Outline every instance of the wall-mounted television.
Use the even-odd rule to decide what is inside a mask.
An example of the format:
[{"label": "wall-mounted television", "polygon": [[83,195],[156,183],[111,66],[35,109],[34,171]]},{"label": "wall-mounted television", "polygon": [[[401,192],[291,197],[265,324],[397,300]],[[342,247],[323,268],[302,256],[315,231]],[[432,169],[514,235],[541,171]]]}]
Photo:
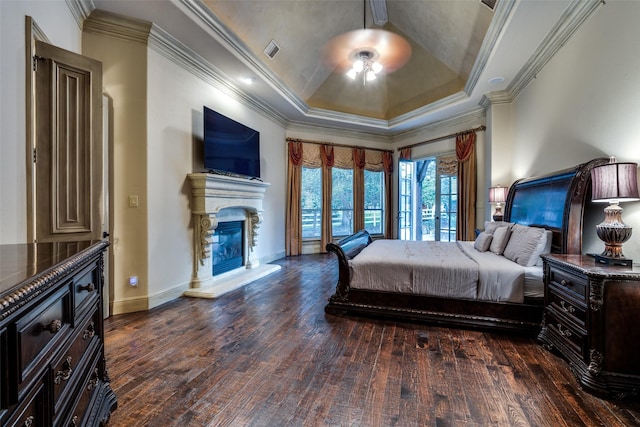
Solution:
[{"label": "wall-mounted television", "polygon": [[204,106],[204,168],[215,173],[235,175],[251,178],[260,178],[260,133]]}]

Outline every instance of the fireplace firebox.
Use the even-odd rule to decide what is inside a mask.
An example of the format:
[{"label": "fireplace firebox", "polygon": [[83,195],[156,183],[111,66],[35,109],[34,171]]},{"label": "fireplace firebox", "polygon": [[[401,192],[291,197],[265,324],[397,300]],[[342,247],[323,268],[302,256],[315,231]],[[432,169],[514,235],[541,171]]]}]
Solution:
[{"label": "fireplace firebox", "polygon": [[219,223],[212,237],[212,256],[213,260],[212,271],[212,275],[214,276],[242,267],[244,263],[243,255],[244,251],[243,245],[244,239],[244,221],[230,221]]}]

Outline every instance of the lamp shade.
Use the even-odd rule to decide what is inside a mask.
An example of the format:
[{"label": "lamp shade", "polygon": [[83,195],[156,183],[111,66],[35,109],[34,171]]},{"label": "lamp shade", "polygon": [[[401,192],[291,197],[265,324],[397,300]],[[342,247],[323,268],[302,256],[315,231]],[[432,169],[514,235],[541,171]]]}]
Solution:
[{"label": "lamp shade", "polygon": [[597,202],[607,202],[616,201],[620,202],[640,200],[638,191],[637,178],[637,163],[618,163],[612,162],[595,168],[591,170],[592,186],[592,201]]},{"label": "lamp shade", "polygon": [[489,190],[489,202],[492,203],[504,203],[506,200],[508,189],[507,187],[495,186],[497,187],[490,187]]}]

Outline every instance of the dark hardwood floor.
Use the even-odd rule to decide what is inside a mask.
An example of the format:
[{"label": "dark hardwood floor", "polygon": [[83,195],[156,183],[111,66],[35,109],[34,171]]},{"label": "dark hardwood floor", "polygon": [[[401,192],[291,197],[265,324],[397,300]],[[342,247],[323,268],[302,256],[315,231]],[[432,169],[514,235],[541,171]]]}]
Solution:
[{"label": "dark hardwood floor", "polygon": [[564,360],[545,350],[532,338],[372,319],[324,315],[323,308],[337,281],[337,264],[330,255],[309,255],[278,260],[283,270],[214,300],[182,298],[147,312],[113,316],[105,322],[107,365],[119,406],[111,417],[110,426],[490,426],[619,426],[640,425],[640,400],[610,402],[581,391]]}]

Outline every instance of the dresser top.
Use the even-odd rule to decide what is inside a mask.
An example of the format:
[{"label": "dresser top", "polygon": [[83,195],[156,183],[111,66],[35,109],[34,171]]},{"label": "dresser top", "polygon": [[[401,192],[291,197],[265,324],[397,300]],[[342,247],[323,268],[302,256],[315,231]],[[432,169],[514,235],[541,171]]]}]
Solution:
[{"label": "dresser top", "polygon": [[556,265],[561,265],[566,268],[576,270],[589,276],[600,277],[615,279],[625,279],[640,280],[640,264],[634,264],[630,267],[626,266],[609,265],[596,262],[595,257],[586,255],[552,254],[542,255],[546,261]]},{"label": "dresser top", "polygon": [[108,246],[108,241],[83,241],[65,242],[20,244],[0,245],[0,297],[20,288],[36,278],[52,270],[57,266],[67,260],[80,255],[85,251],[89,253],[98,252]]}]

